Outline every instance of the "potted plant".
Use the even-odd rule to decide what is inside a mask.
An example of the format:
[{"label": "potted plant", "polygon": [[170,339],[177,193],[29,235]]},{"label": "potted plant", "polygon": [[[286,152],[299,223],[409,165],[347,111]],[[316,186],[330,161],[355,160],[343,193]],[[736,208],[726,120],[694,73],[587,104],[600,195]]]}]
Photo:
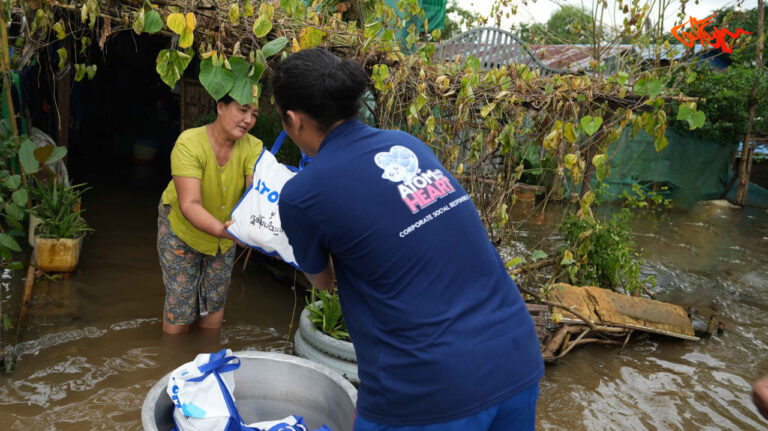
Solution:
[{"label": "potted plant", "polygon": [[359,378],[357,372],[357,363],[355,351],[344,323],[338,294],[335,288],[332,292],[312,290],[305,309],[301,313],[299,327],[294,339],[295,350],[298,355],[323,364],[332,368],[341,374],[352,383],[359,384]]},{"label": "potted plant", "polygon": [[36,187],[31,189],[30,193],[37,205],[30,212],[40,220],[35,232],[35,248],[37,267],[44,271],[70,272],[74,270],[78,263],[83,239],[86,233],[92,231],[82,217],[81,200],[83,193],[89,189],[84,184],[72,185],[67,185],[50,177],[46,182],[36,181]]}]

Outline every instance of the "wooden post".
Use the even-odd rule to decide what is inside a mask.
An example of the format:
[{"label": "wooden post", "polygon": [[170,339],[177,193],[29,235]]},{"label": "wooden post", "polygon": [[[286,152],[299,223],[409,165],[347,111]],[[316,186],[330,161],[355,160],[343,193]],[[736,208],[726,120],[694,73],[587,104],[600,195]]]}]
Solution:
[{"label": "wooden post", "polygon": [[758,0],[757,35],[755,75],[750,92],[748,104],[748,118],[745,138],[743,143],[740,167],[739,172],[739,180],[735,200],[736,204],[743,207],[746,203],[751,167],[751,152],[752,127],[758,103],[757,96],[758,86],[760,82],[763,69],[763,50],[765,38],[764,31],[764,0]]},{"label": "wooden post", "polygon": [[16,328],[16,343],[18,344],[20,337],[26,323],[29,305],[31,300],[32,292],[35,282],[35,266],[30,262],[28,266],[27,277],[26,277],[20,312],[18,318]]}]

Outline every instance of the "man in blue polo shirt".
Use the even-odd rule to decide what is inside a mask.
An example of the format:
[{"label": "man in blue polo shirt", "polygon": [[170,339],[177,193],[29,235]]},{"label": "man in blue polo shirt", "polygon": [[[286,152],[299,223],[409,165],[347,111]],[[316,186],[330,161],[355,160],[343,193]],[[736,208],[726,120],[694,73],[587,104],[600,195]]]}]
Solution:
[{"label": "man in blue polo shirt", "polygon": [[534,430],[536,401],[543,365],[533,322],[517,289],[490,240],[475,207],[465,191],[425,144],[405,132],[374,129],[354,118],[368,78],[356,62],[342,60],[319,48],[295,53],[280,64],[273,74],[273,90],[286,132],[313,161],[283,187],[279,202],[281,223],[293,247],[297,262],[315,287],[331,289],[336,278],[344,317],[356,350],[360,381],[355,430]]}]

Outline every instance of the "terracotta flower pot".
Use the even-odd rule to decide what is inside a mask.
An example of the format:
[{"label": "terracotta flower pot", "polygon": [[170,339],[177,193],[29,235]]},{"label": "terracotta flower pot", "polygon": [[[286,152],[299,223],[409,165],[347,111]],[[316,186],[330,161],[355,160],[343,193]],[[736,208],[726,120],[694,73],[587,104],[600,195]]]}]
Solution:
[{"label": "terracotta flower pot", "polygon": [[41,271],[71,272],[75,269],[78,263],[82,245],[83,237],[74,239],[64,238],[45,238],[37,237],[35,251],[37,266]]}]

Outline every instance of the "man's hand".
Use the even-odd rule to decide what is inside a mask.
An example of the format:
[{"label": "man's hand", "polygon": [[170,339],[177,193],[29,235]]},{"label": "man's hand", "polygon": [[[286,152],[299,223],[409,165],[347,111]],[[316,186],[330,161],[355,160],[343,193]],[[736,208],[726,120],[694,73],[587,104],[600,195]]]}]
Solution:
[{"label": "man's hand", "polygon": [[753,391],[752,395],[753,401],[758,410],[762,416],[766,419],[768,419],[768,374],[767,374],[753,383]]},{"label": "man's hand", "polygon": [[335,275],[332,262],[329,256],[329,263],[327,267],[322,271],[316,274],[312,274],[304,273],[309,282],[317,289],[330,291],[334,288],[334,283]]}]

